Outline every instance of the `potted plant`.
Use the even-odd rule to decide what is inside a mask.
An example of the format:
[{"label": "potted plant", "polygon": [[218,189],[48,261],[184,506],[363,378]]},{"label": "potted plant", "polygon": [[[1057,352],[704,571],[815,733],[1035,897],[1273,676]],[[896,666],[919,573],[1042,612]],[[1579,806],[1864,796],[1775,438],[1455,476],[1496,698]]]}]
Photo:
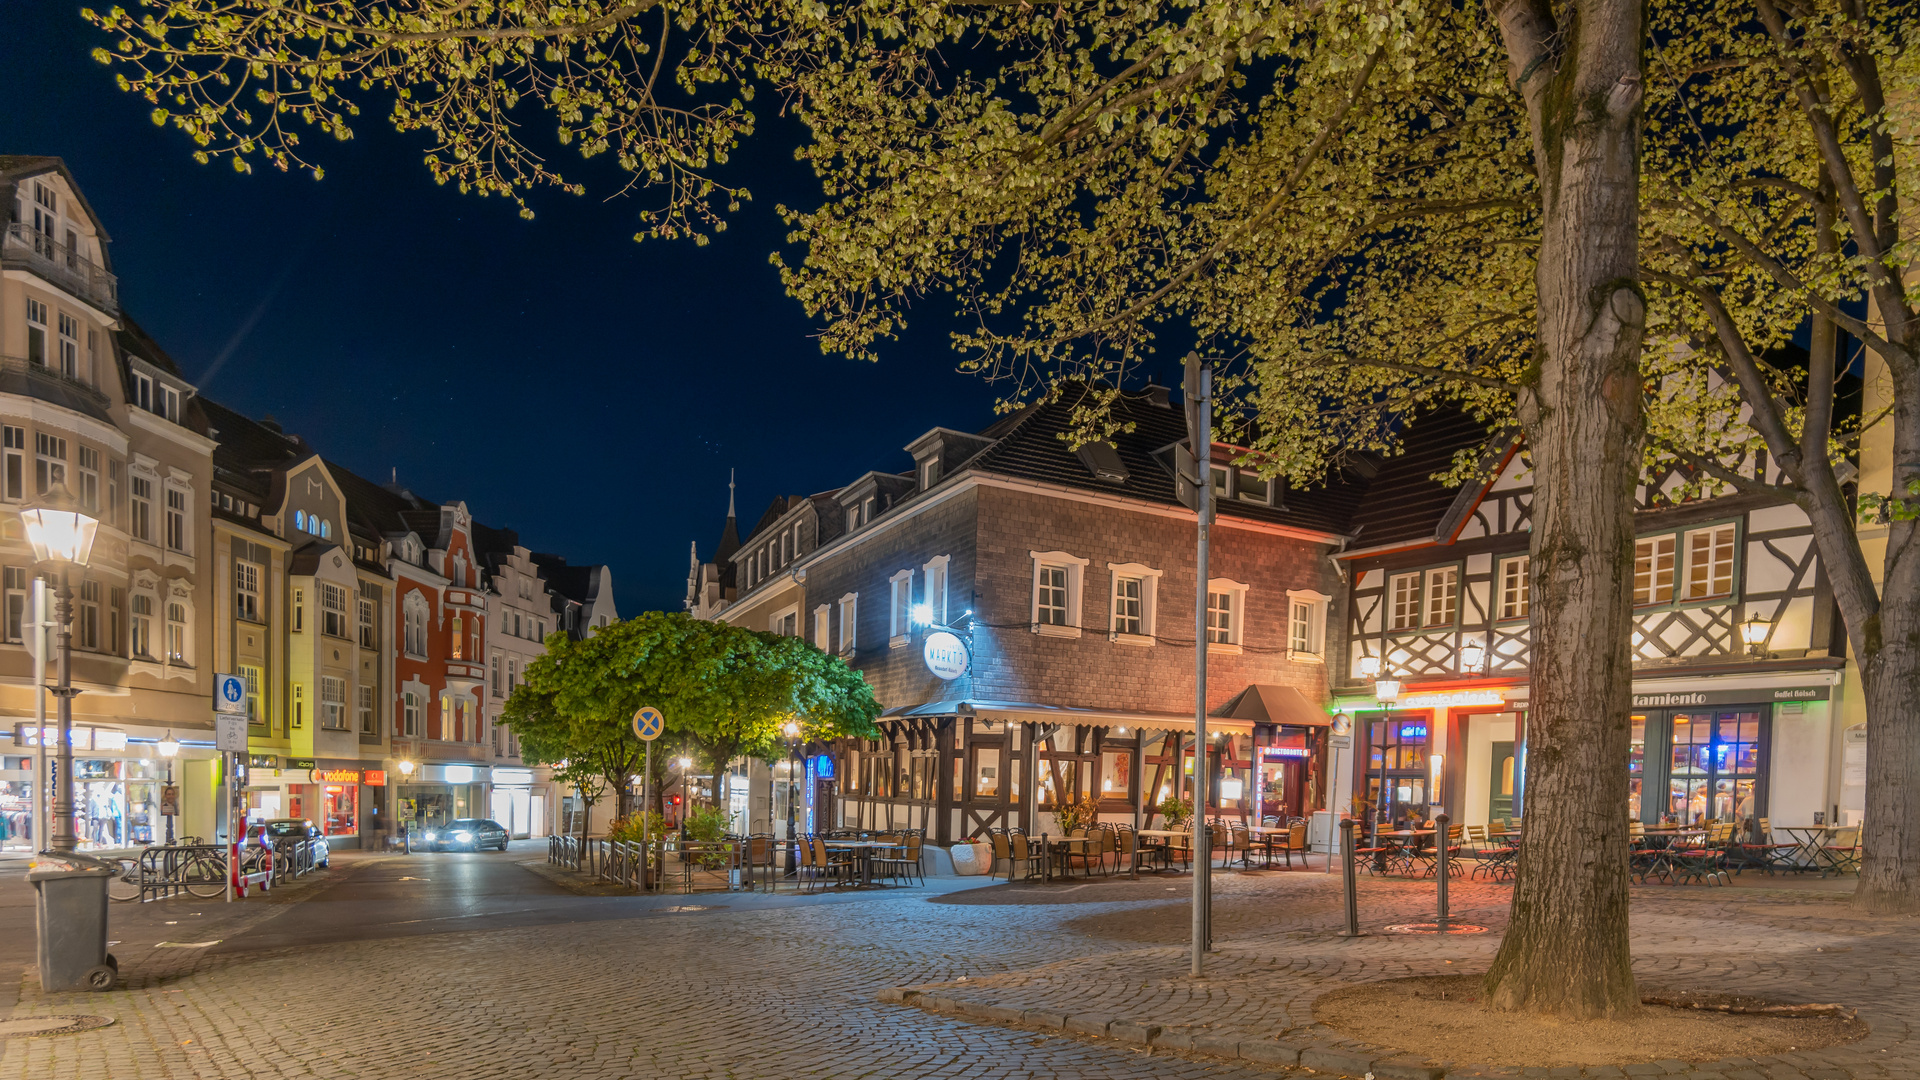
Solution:
[{"label": "potted plant", "polygon": [[1054,812],[1063,834],[1070,834],[1075,831],[1091,828],[1098,821],[1098,810],[1096,800],[1090,794],[1077,802],[1064,802]]},{"label": "potted plant", "polygon": [[1169,830],[1179,830],[1192,820],[1194,810],[1192,802],[1176,795],[1168,795],[1159,803],[1158,810]]}]

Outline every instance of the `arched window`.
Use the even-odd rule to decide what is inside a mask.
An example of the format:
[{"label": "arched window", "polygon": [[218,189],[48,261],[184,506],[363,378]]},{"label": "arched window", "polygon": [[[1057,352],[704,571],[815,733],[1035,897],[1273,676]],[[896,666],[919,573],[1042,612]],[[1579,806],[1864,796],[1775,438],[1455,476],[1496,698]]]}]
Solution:
[{"label": "arched window", "polygon": [[463,620],[461,616],[455,615],[451,621],[452,658],[459,659],[464,657],[465,642]]},{"label": "arched window", "polygon": [[417,590],[409,593],[404,602],[404,647],[409,654],[423,657],[427,655],[427,634],[428,606],[426,600]]},{"label": "arched window", "polygon": [[320,527],[320,536],[324,539],[330,539],[331,534],[330,529],[330,521],[322,520]]},{"label": "arched window", "polygon": [[187,609],[183,603],[170,602],[167,607],[167,655],[170,662],[182,664],[187,663]]},{"label": "arched window", "polygon": [[305,532],[307,528],[307,518],[304,510],[296,510],[294,517],[294,526],[297,531]]}]

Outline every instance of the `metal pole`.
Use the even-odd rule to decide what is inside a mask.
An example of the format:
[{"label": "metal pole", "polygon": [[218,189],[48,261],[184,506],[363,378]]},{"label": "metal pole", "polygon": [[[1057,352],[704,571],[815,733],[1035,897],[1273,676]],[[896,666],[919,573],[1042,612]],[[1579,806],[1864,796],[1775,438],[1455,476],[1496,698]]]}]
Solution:
[{"label": "metal pole", "polygon": [[57,784],[52,802],[53,824],[50,846],[54,851],[74,851],[78,845],[74,830],[75,801],[71,737],[72,727],[71,696],[71,594],[68,569],[63,566],[56,596],[57,646],[57,653],[58,741],[56,752]]},{"label": "metal pole", "polygon": [[796,805],[798,794],[797,775],[797,743],[789,742],[789,765],[787,801],[787,815],[786,828],[788,844],[787,859],[788,876],[798,878],[799,856],[796,833]]},{"label": "metal pole", "polygon": [[1357,879],[1355,861],[1355,821],[1350,817],[1339,822],[1340,834],[1340,854],[1343,870],[1344,903],[1346,922],[1346,928],[1340,935],[1351,938],[1363,936],[1359,928],[1357,909]]},{"label": "metal pole", "polygon": [[1450,829],[1450,816],[1442,812],[1435,819],[1436,868],[1437,878],[1437,926],[1442,933],[1447,932],[1449,923]]},{"label": "metal pole", "polygon": [[1337,787],[1339,775],[1339,748],[1330,746],[1329,753],[1331,760],[1327,783],[1328,789],[1328,809],[1330,826],[1328,859],[1325,872],[1330,875],[1333,867],[1334,859],[1333,848],[1337,846],[1333,841],[1333,828],[1337,823],[1335,819],[1337,812]]},{"label": "metal pole", "polygon": [[1210,945],[1210,841],[1206,819],[1207,801],[1210,795],[1207,720],[1207,685],[1209,534],[1211,503],[1210,451],[1211,441],[1211,372],[1194,356],[1188,357],[1187,390],[1198,390],[1188,401],[1190,435],[1196,474],[1197,537],[1196,554],[1195,741],[1194,824],[1195,867],[1192,894],[1192,945],[1190,973],[1195,979],[1203,976],[1204,956]]},{"label": "metal pole", "polygon": [[223,752],[224,778],[223,791],[226,815],[227,830],[226,834],[229,865],[225,900],[230,903],[235,899],[234,890],[235,877],[239,870],[239,835],[234,818],[235,756],[232,751]]},{"label": "metal pole", "polygon": [[642,858],[643,862],[643,887],[650,887],[651,880],[647,873],[652,869],[647,860],[651,853],[650,815],[651,811],[650,785],[651,781],[651,754],[652,740],[644,740],[645,760],[643,776],[641,813],[643,828]]},{"label": "metal pole", "polygon": [[32,819],[30,831],[30,849],[43,850],[49,846],[50,826],[48,786],[51,780],[50,761],[45,735],[47,725],[46,700],[47,623],[45,582],[36,575],[31,582],[28,640],[35,689],[36,711],[32,776]]}]

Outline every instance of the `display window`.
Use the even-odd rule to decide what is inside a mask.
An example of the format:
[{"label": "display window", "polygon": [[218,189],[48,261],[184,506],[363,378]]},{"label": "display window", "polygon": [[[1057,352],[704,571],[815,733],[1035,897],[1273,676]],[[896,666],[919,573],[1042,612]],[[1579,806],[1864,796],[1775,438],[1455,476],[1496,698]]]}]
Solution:
[{"label": "display window", "polygon": [[76,815],[75,829],[82,848],[116,848],[153,843],[155,824],[161,820],[158,811],[159,783],[154,764],[140,760],[98,759],[77,759],[74,763]]},{"label": "display window", "polygon": [[323,790],[323,808],[322,825],[323,833],[328,836],[348,836],[357,834],[358,787],[354,785],[324,785]]}]

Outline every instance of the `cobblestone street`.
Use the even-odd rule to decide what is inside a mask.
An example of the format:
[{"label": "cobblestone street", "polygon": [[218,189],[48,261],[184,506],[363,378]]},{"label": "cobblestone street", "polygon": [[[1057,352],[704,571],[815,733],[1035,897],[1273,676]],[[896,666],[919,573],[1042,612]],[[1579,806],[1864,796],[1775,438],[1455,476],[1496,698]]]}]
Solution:
[{"label": "cobblestone street", "polygon": [[[93,1012],[115,1024],[83,1034],[0,1041],[0,1080],[298,1077],[1097,1077],[1276,1076],[1273,1065],[970,1019],[878,1001],[885,987],[930,986],[956,999],[1185,1025],[1194,1050],[1296,1033],[1310,1023],[1305,1003],[1335,983],[1475,968],[1495,949],[1508,895],[1502,886],[1458,885],[1455,913],[1496,931],[1468,938],[1337,937],[1338,880],[1317,874],[1222,874],[1217,883],[1216,956],[1202,985],[1183,978],[1187,879],[903,890],[820,897],[729,895],[645,898],[576,896],[527,866],[531,850],[500,856],[342,856],[324,880],[228,911],[208,900],[114,908],[125,983],[110,994],[41,995],[29,972],[13,1016]],[[1875,1034],[1819,1063],[1756,1063],[1751,1076],[1768,1079],[1919,1076],[1907,1038],[1916,1010],[1906,979],[1920,936],[1909,923],[1859,919],[1833,893],[1636,888],[1634,918],[1641,977],[1650,984],[1734,989],[1861,1006]],[[1363,919],[1372,929],[1430,912],[1431,884],[1363,880]]]}]

